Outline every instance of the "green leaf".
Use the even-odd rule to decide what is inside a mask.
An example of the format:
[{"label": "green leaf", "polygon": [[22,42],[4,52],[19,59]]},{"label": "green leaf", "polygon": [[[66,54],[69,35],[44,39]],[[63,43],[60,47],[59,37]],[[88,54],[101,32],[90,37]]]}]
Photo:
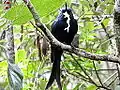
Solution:
[{"label": "green leaf", "polygon": [[26,51],[23,49],[19,49],[15,54],[15,60],[18,62],[22,61],[26,59]]},{"label": "green leaf", "polygon": [[80,1],[82,5],[88,8],[89,10],[89,5],[88,1],[84,0],[82,1]]},{"label": "green leaf", "polygon": [[4,27],[6,25],[7,21],[4,19],[0,19],[0,28]]},{"label": "green leaf", "polygon": [[96,90],[98,88],[94,85],[89,85],[91,86],[88,86],[86,90]]},{"label": "green leaf", "polygon": [[73,90],[78,90],[81,84],[82,83],[78,83]]},{"label": "green leaf", "polygon": [[104,25],[107,26],[108,26],[110,19],[104,19],[103,22]]},{"label": "green leaf", "polygon": [[109,4],[106,8],[106,13],[108,14],[112,14],[114,9],[114,5]]},{"label": "green leaf", "polygon": [[86,29],[91,31],[94,30],[94,22],[87,22],[85,28]]},{"label": "green leaf", "polygon": [[65,62],[63,63],[65,67],[65,68],[70,69],[69,63]]},{"label": "green leaf", "polygon": [[4,16],[4,18],[8,19],[14,22],[12,23],[14,24],[19,24],[17,25],[22,24],[23,24],[27,22],[32,19],[32,16],[28,9],[25,5],[16,5],[18,6],[14,6],[7,12],[6,13]]},{"label": "green leaf", "polygon": [[44,90],[46,85],[46,81],[42,79],[39,81],[41,82],[40,85],[40,89],[43,90]]},{"label": "green leaf", "polygon": [[[12,7],[4,16],[4,18],[5,18],[9,20],[13,21],[13,24],[17,24],[18,25],[23,24],[31,20],[32,18],[32,16],[27,7],[23,4],[19,5],[17,5]],[[33,4],[35,8],[40,16],[41,17],[48,15],[55,10],[59,8],[60,8],[60,6],[66,1],[64,0],[31,0],[31,1]]]},{"label": "green leaf", "polygon": [[65,0],[31,0],[32,3],[36,9],[40,16],[41,17],[48,15],[55,10],[56,10],[61,7],[61,4],[62,6],[65,2]]},{"label": "green leaf", "polygon": [[0,76],[5,76],[6,74],[7,68],[8,64],[7,66],[7,61],[3,61],[1,62],[0,63]]},{"label": "green leaf", "polygon": [[5,5],[1,4],[0,5],[0,16],[4,13],[3,10],[3,6]]},{"label": "green leaf", "polygon": [[85,64],[85,67],[89,68],[93,68],[93,64],[89,62]]},{"label": "green leaf", "polygon": [[9,90],[21,90],[22,88],[23,79],[23,75],[19,67],[15,64],[10,64],[9,62],[8,73],[8,79],[10,83],[10,87],[11,89]]}]

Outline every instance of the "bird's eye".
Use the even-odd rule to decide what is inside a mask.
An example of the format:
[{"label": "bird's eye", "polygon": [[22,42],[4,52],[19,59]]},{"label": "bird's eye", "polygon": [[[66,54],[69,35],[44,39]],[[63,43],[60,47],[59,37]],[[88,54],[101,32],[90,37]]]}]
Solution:
[{"label": "bird's eye", "polygon": [[65,10],[62,10],[62,13],[65,13]]},{"label": "bird's eye", "polygon": [[70,13],[71,11],[71,9],[68,9],[67,12]]}]

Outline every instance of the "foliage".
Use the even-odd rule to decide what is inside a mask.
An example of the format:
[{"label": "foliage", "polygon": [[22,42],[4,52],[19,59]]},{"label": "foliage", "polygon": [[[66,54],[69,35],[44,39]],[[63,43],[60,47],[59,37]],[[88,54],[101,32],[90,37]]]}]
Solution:
[{"label": "foliage", "polygon": [[17,65],[11,64],[9,64],[8,71],[8,78],[10,82],[10,87],[11,85],[10,90],[21,90],[22,88],[22,84],[23,76],[20,69]]},{"label": "foliage", "polygon": [[[33,21],[32,16],[31,14],[23,2],[18,0],[13,5],[11,9],[6,12],[0,7],[0,16],[1,14],[0,23],[0,32],[1,32],[6,29],[6,25],[9,23],[8,21],[12,22],[14,26],[14,32],[15,54],[15,60],[18,65],[22,70],[24,77],[24,79],[23,90],[44,90],[46,84],[48,80],[51,68],[50,59],[50,51],[48,46],[47,51],[47,55],[44,55],[42,50],[44,45],[41,44],[43,40],[43,34],[42,32],[37,30],[33,25],[34,19]],[[110,40],[107,36],[108,32],[111,36],[112,34],[112,30],[111,23],[110,23],[113,18],[110,17],[113,12],[114,0],[78,0],[79,4],[78,6],[76,0],[68,0],[69,6],[70,4],[77,16],[79,26],[79,30],[78,33],[80,37],[79,38],[79,48],[81,48],[87,51],[92,52],[98,54],[108,54],[108,52]],[[98,84],[100,84],[97,75],[96,77],[95,69],[100,70],[102,66],[102,62],[98,61],[99,62],[95,62],[95,67],[93,61],[90,60],[85,58],[79,57],[76,56],[66,52],[65,53],[63,57],[65,60],[62,61],[62,78],[63,90],[69,90],[67,89],[78,90],[96,90],[97,86],[96,87],[93,83],[89,82],[88,77],[85,73],[86,73]],[[46,24],[46,26],[50,28],[51,25],[53,21],[58,14],[58,9],[62,7],[64,5],[65,1],[66,0],[31,0],[40,17],[41,21]],[[8,85],[7,70],[7,64],[6,59],[3,48],[5,44],[5,39],[1,40],[0,41],[1,50],[0,55],[0,80],[2,77],[2,81],[0,81],[0,89],[3,88],[9,89]],[[51,89],[52,90],[57,90],[57,88],[55,84]],[[102,81],[106,79],[106,78],[101,77]],[[16,75],[20,77],[20,75],[9,73],[10,74]],[[107,77],[109,76],[105,74],[103,76]],[[5,7],[2,3],[0,6]],[[13,70],[15,69],[12,66]],[[107,32],[105,31],[107,28]],[[17,65],[15,68],[17,69]],[[101,76],[103,73],[99,75]],[[19,73],[19,68],[18,71]],[[20,80],[19,83],[21,82]]]}]

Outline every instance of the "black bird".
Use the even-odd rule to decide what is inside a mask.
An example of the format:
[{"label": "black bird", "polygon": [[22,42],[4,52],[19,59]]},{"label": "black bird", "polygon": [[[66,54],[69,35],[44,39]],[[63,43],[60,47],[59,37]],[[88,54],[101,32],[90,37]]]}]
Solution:
[{"label": "black bird", "polygon": [[[71,8],[69,8],[67,7],[67,3],[66,2],[64,9],[63,7],[61,11],[60,12],[60,13],[57,18],[54,22],[51,27],[52,31],[51,32],[58,41],[59,39],[59,41],[68,45],[71,45],[71,43],[74,37],[78,30],[78,27],[77,20],[74,19],[73,14]],[[62,86],[60,80],[60,66],[61,56],[63,52],[63,51],[60,47],[56,47],[52,45],[51,46],[51,60],[53,64],[52,71],[49,81],[47,84],[46,89],[48,89],[52,84],[55,79],[57,83],[59,89],[62,90]]]}]

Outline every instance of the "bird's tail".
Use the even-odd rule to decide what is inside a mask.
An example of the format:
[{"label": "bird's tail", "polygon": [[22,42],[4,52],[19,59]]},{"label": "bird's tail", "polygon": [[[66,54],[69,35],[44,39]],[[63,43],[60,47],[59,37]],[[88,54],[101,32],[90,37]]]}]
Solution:
[{"label": "bird's tail", "polygon": [[59,89],[62,90],[62,88],[60,78],[60,64],[62,52],[62,50],[52,50],[51,55],[51,57],[53,64],[51,75],[48,83],[47,84],[46,89],[44,90],[47,90],[52,84],[55,79],[57,83]]}]

